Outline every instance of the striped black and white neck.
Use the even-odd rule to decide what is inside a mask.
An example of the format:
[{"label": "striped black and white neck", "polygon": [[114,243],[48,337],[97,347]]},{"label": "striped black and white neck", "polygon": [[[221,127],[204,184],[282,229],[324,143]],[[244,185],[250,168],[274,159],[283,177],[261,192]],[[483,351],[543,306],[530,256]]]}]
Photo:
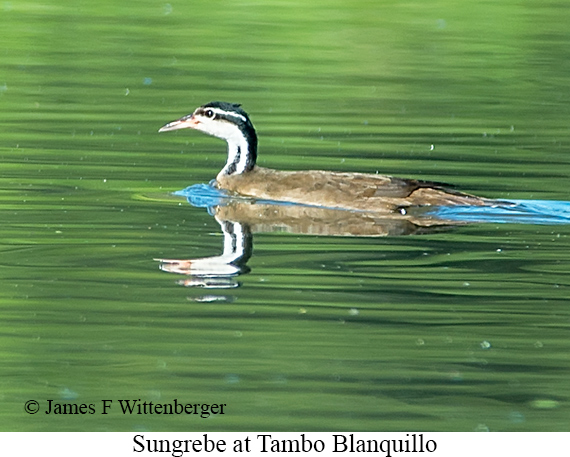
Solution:
[{"label": "striped black and white neck", "polygon": [[229,175],[242,174],[252,170],[255,166],[257,155],[257,137],[254,127],[246,113],[239,104],[223,102],[210,102],[198,108],[191,114],[169,123],[158,130],[162,132],[188,128],[198,130],[226,141],[228,146],[228,155],[226,164],[220,174]]}]

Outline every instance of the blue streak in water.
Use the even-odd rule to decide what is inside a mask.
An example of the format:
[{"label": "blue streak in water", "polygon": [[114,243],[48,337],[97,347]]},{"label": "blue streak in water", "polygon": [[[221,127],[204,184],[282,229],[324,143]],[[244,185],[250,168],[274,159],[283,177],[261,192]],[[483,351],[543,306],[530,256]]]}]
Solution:
[{"label": "blue streak in water", "polygon": [[190,204],[196,207],[205,207],[207,208],[224,204],[230,197],[229,195],[210,185],[206,184],[196,184],[175,192],[172,194],[179,196],[186,197]]},{"label": "blue streak in water", "polygon": [[427,213],[434,216],[460,222],[514,223],[551,225],[556,224],[570,224],[570,202],[564,201],[534,200],[510,200],[503,205],[479,207],[469,206],[447,207],[438,207]]}]

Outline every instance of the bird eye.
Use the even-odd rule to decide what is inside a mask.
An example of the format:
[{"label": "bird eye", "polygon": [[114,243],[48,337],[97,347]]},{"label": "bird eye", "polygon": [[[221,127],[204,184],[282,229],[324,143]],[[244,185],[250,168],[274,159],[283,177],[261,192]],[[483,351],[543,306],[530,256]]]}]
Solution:
[{"label": "bird eye", "polygon": [[204,113],[206,117],[213,119],[215,117],[215,113],[211,109],[207,109]]}]

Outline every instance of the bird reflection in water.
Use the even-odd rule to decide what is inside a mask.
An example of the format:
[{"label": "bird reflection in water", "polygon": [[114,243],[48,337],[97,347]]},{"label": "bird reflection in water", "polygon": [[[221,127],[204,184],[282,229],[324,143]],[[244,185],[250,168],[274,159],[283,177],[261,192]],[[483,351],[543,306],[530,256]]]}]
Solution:
[{"label": "bird reflection in water", "polygon": [[251,271],[246,265],[252,254],[253,245],[251,232],[248,225],[228,220],[223,220],[216,217],[217,221],[220,225],[224,238],[223,251],[221,255],[194,259],[154,259],[160,262],[160,269],[166,272],[187,275],[187,279],[182,280],[178,283],[187,287],[217,288],[224,289],[238,287],[239,283],[233,279],[237,276]]},{"label": "bird reflection in water", "polygon": [[[209,210],[219,224],[224,237],[223,250],[222,255],[192,259],[158,259],[162,271],[188,276],[178,283],[187,287],[218,288],[232,288],[240,286],[235,277],[250,272],[247,263],[253,254],[253,237],[255,233],[282,232],[322,236],[365,237],[377,237],[432,233],[456,225],[465,225],[460,222],[454,222],[429,215],[420,208],[392,213],[359,212],[309,206],[269,203],[240,198],[230,199],[215,200],[217,205],[209,206]],[[196,198],[189,198],[189,202],[195,206],[207,206]]]}]

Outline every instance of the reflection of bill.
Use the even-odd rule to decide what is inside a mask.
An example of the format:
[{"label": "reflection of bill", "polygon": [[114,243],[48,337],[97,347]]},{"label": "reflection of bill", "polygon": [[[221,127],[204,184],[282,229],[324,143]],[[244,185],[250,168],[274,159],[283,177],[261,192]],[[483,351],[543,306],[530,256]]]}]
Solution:
[{"label": "reflection of bill", "polygon": [[220,288],[232,288],[240,285],[232,279],[239,274],[250,272],[246,264],[252,254],[252,237],[248,226],[237,222],[219,220],[217,217],[224,236],[224,244],[223,253],[218,256],[182,260],[172,259],[156,259],[160,262],[160,269],[167,272],[188,275],[188,279],[182,280],[180,284],[189,287]]}]

